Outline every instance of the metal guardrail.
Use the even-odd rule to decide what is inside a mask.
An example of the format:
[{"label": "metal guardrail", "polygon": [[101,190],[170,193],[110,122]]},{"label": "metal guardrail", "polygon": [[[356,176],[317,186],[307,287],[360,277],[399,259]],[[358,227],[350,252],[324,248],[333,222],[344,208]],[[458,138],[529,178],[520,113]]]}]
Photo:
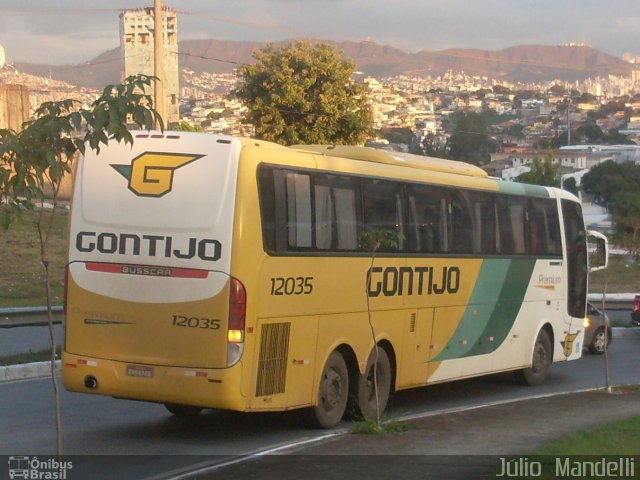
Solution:
[{"label": "metal guardrail", "polygon": [[[6,328],[30,326],[46,325],[47,321],[46,317],[47,311],[47,306],[40,306],[36,307],[0,308],[0,328]],[[617,310],[623,310],[630,309],[633,305],[636,294],[630,293],[610,293],[605,295],[605,304],[608,309]],[[64,315],[62,306],[57,305],[52,307],[52,311],[54,319],[54,324],[59,324],[62,322]],[[602,304],[602,299],[603,295],[600,293],[593,293],[588,295],[588,300],[598,307]]]},{"label": "metal guardrail", "polygon": [[[604,297],[604,303],[607,309],[614,310],[629,310],[633,307],[636,294],[634,293],[607,293]],[[587,295],[587,299],[597,307],[601,307],[603,300],[603,293],[592,293]]]},{"label": "metal guardrail", "polygon": [[[47,325],[47,306],[39,306],[37,307],[26,307],[4,308],[0,308],[0,328],[7,328],[31,326]],[[53,323],[58,324],[62,323],[64,315],[62,306],[57,305],[52,307]]]}]

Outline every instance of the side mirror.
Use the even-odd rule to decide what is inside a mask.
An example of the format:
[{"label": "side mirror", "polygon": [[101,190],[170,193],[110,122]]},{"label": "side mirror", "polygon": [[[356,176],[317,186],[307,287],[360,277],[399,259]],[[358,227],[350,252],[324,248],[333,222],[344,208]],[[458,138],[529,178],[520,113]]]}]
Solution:
[{"label": "side mirror", "polygon": [[589,264],[589,271],[592,272],[607,268],[608,264],[608,241],[606,236],[596,231],[587,231],[588,260]]}]

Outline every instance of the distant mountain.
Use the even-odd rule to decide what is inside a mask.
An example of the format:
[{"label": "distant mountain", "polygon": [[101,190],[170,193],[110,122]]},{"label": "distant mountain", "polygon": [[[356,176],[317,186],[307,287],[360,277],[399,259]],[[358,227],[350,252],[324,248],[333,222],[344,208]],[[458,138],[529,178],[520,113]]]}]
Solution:
[{"label": "distant mountain", "polygon": [[121,78],[121,69],[120,48],[115,48],[104,53],[85,63],[73,65],[55,65],[20,63],[14,63],[12,66],[20,72],[43,77],[50,77],[56,80],[60,80],[76,86],[97,89],[101,89],[110,84],[120,82]]},{"label": "distant mountain", "polygon": [[[482,75],[511,82],[530,82],[557,79],[571,81],[610,74],[619,75],[630,75],[632,65],[619,58],[590,47],[582,46],[561,46],[527,45],[510,47],[502,50],[492,51],[473,49],[450,49],[439,51],[422,50],[416,53],[407,53],[400,49],[368,42],[332,42],[345,56],[354,60],[358,69],[366,74],[383,77],[401,74],[426,75],[441,75],[449,70],[466,72],[467,74]],[[201,72],[223,73],[230,72],[240,64],[252,62],[252,51],[265,47],[266,43],[223,40],[184,40],[179,43],[180,68]],[[107,84],[120,81],[120,52],[117,48],[106,52],[84,64],[60,66],[25,64],[14,64],[18,70],[35,75],[48,76],[79,86],[101,88]]]}]

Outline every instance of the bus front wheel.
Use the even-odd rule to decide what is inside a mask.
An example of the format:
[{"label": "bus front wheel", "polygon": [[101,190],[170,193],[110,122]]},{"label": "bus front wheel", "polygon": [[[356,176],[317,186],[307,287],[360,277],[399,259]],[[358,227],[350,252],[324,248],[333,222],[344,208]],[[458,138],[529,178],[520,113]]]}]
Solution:
[{"label": "bus front wheel", "polygon": [[348,370],[344,358],[340,352],[334,351],[329,357],[326,362],[320,379],[318,391],[317,405],[311,409],[312,418],[311,419],[315,426],[323,428],[332,428],[340,422],[344,414],[346,407],[349,394],[349,381]]},{"label": "bus front wheel", "polygon": [[543,383],[547,375],[552,359],[551,341],[548,334],[545,330],[541,330],[537,337],[533,352],[531,367],[516,371],[515,376],[517,382],[526,385],[535,386]]},{"label": "bus front wheel", "polygon": [[357,401],[359,410],[363,417],[368,420],[376,420],[384,412],[389,398],[391,386],[391,368],[389,359],[385,350],[381,347],[377,347],[370,354],[364,374],[359,376],[357,394]]}]

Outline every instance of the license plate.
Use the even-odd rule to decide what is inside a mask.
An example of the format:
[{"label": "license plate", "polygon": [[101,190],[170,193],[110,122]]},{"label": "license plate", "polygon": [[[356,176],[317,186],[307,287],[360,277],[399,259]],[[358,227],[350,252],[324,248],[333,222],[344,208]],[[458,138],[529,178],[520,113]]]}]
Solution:
[{"label": "license plate", "polygon": [[127,365],[126,370],[126,375],[130,376],[142,378],[154,378],[154,371],[153,367],[144,366],[138,365]]}]

